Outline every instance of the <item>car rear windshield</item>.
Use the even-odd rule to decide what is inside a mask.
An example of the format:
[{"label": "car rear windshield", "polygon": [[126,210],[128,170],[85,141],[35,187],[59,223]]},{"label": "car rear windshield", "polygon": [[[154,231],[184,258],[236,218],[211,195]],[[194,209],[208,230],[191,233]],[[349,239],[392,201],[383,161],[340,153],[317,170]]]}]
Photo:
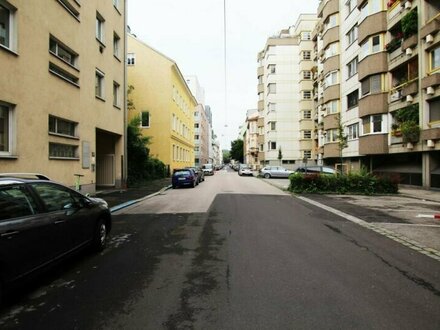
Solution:
[{"label": "car rear windshield", "polygon": [[206,169],[212,169],[212,164],[207,164],[203,165],[203,168]]},{"label": "car rear windshield", "polygon": [[176,176],[191,175],[191,172],[190,171],[180,170],[182,171],[177,171],[173,174]]}]

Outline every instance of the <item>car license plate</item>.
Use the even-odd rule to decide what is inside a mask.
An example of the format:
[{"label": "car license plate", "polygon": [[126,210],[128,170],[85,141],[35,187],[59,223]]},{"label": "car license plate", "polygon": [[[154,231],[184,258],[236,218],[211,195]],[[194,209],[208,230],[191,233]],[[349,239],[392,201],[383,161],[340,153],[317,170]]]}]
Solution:
[{"label": "car license plate", "polygon": [[182,181],[186,179],[184,177],[180,177],[180,178],[177,179],[180,180]]}]

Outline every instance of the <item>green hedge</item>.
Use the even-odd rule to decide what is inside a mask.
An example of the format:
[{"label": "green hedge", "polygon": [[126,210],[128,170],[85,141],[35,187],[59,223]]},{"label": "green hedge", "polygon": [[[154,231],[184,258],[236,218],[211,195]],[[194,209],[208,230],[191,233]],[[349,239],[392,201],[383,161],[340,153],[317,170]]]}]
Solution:
[{"label": "green hedge", "polygon": [[290,181],[289,190],[295,193],[323,193],[354,194],[363,194],[367,195],[378,194],[393,194],[398,192],[398,181],[391,178],[374,176],[372,174],[356,173],[345,175],[331,175],[309,174],[294,173],[289,177]]}]

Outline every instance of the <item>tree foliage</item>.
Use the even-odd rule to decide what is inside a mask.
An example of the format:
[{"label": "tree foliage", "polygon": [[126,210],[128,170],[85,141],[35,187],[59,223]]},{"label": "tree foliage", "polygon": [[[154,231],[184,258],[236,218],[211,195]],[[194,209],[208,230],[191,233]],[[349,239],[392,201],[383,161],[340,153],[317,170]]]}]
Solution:
[{"label": "tree foliage", "polygon": [[231,148],[230,155],[231,159],[233,159],[240,162],[241,163],[243,163],[244,156],[243,147],[243,140],[239,139],[238,139],[231,142]]},{"label": "tree foliage", "polygon": [[129,123],[127,129],[127,151],[128,173],[128,183],[131,185],[153,179],[166,177],[166,167],[164,163],[157,159],[150,157],[148,145],[151,145],[151,137],[147,137],[142,135],[140,127],[140,118],[135,116]]}]

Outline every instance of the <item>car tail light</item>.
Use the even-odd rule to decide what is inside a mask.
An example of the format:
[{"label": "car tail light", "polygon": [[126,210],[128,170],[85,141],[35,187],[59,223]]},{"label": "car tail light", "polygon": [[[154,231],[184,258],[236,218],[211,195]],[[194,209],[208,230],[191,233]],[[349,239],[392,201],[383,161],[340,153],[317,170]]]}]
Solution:
[{"label": "car tail light", "polygon": [[194,180],[194,176],[190,175],[192,176],[189,176],[190,180]]}]

